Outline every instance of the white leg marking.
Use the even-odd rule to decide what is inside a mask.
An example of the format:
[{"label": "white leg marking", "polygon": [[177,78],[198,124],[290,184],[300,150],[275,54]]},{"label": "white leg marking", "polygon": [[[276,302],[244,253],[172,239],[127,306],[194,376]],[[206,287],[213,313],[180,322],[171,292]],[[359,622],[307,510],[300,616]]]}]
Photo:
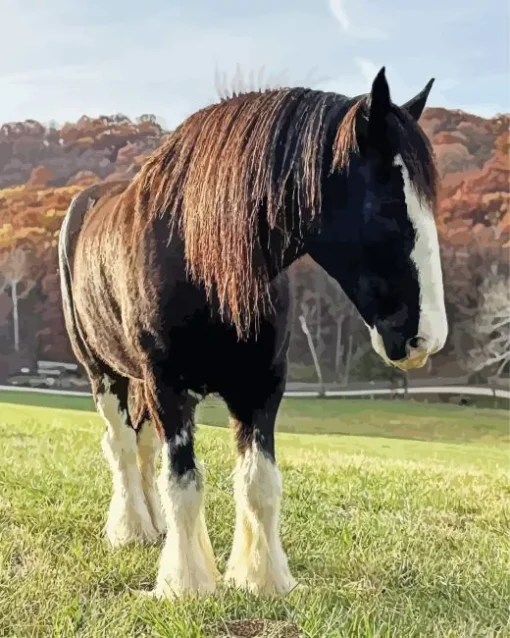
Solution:
[{"label": "white leg marking", "polygon": [[166,526],[162,511],[161,503],[156,484],[156,468],[158,456],[161,450],[161,440],[152,421],[145,421],[142,425],[137,437],[137,457],[146,503],[151,517],[152,523],[156,531],[160,535],[164,533]]},{"label": "white leg marking", "polygon": [[121,410],[117,397],[109,391],[109,380],[105,379],[106,392],[98,397],[98,410],[106,422],[107,428],[102,440],[102,449],[111,469],[113,477],[113,491],[106,528],[106,532],[112,546],[117,547],[133,542],[155,542],[157,535],[151,520],[146,504],[136,457],[137,449],[136,432],[127,424],[127,414]]},{"label": "white leg marking", "polygon": [[[215,558],[207,530],[203,507],[203,493],[202,478],[197,481],[193,476],[185,476],[178,480],[170,470],[168,443],[163,444],[162,468],[158,481],[158,485],[167,525],[167,536],[160,560],[160,564],[154,595],[159,598],[165,597],[172,598],[186,594],[205,594],[214,593],[219,576],[215,563]],[[203,473],[197,465],[197,475],[203,477]]]},{"label": "white leg marking", "polygon": [[444,298],[443,279],[437,230],[433,213],[419,198],[410,178],[402,157],[398,154],[393,163],[401,168],[404,184],[404,191],[408,215],[414,227],[416,234],[415,245],[411,255],[417,270],[420,289],[420,315],[418,331],[418,335],[425,339],[428,352],[433,353],[442,349],[446,341],[448,329]]},{"label": "white leg marking", "polygon": [[236,503],[236,523],[232,551],[227,567],[225,579],[234,583],[237,587],[268,594],[286,594],[296,586],[296,582],[289,571],[287,558],[279,540],[279,513],[282,490],[281,475],[275,463],[265,456],[257,447],[253,446],[237,462],[234,481],[234,492]]}]

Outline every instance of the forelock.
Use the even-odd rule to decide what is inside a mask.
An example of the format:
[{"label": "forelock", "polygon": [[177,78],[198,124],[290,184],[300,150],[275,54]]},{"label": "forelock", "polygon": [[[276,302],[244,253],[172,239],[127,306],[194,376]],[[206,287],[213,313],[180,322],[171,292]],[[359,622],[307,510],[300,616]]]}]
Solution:
[{"label": "forelock", "polygon": [[433,211],[436,205],[438,184],[439,179],[432,146],[425,133],[411,115],[401,108],[394,106],[389,117],[389,125],[397,146],[394,160],[399,157],[405,167],[411,183],[419,198],[425,201]]}]

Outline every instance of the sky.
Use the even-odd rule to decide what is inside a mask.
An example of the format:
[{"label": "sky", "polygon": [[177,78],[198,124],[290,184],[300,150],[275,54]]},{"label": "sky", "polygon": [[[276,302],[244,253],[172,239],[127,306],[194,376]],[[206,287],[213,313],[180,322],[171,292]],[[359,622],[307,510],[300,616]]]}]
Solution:
[{"label": "sky", "polygon": [[509,15],[506,0],[428,0],[422,3],[403,0],[201,0],[0,0],[3,30],[0,39],[0,122],[36,119],[44,123],[74,121],[84,114],[92,116],[122,113],[131,117],[153,112],[170,129],[195,110],[217,100],[220,87],[231,86],[239,72],[246,86],[251,81],[257,88],[276,85],[309,86],[353,96],[366,92],[379,69],[385,65],[393,102],[403,103],[420,90],[432,76],[437,79],[427,105],[459,109],[486,117],[510,111]]}]

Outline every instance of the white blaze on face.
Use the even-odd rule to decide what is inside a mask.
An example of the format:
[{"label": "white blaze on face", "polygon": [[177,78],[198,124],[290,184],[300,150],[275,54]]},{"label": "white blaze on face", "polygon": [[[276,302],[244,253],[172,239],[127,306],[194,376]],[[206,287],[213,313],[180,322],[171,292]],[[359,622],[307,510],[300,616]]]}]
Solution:
[{"label": "white blaze on face", "polygon": [[424,347],[430,355],[443,348],[448,334],[448,329],[444,298],[443,280],[437,231],[433,213],[420,199],[412,183],[407,169],[400,155],[396,155],[394,165],[401,167],[404,184],[404,191],[408,215],[416,233],[415,244],[411,257],[416,267],[420,292],[420,312],[418,332],[418,336],[425,339]]},{"label": "white blaze on face", "polygon": [[386,351],[382,337],[379,333],[376,328],[364,322],[369,332],[372,346],[374,350],[383,360],[387,365],[393,365],[386,353]]}]

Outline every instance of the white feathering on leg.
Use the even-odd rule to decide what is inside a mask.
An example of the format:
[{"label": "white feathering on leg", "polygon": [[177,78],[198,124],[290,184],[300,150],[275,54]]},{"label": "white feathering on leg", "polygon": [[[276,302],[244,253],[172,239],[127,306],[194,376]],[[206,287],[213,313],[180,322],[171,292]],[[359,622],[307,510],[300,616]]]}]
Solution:
[{"label": "white feathering on leg", "polygon": [[127,415],[120,407],[119,400],[109,389],[109,379],[105,378],[106,391],[98,396],[98,410],[106,422],[107,428],[102,440],[103,453],[111,468],[113,480],[113,490],[106,527],[106,532],[112,547],[118,547],[133,542],[155,542],[158,535],[154,527],[146,504],[136,457],[137,449],[136,433],[128,424]]},{"label": "white feathering on leg", "polygon": [[289,570],[287,558],[280,542],[278,521],[282,489],[281,476],[276,464],[254,445],[238,459],[234,479],[234,492],[236,503],[236,523],[232,550],[224,580],[233,582],[237,587],[268,594],[285,594],[294,588],[296,583]]},{"label": "white feathering on leg", "polygon": [[172,473],[170,468],[168,444],[163,445],[162,468],[158,481],[158,485],[167,526],[167,536],[160,560],[160,564],[155,592],[156,597],[172,598],[185,594],[205,594],[214,593],[219,575],[216,568],[214,554],[207,530],[203,506],[203,490],[200,479],[203,474],[198,467],[195,473],[186,475],[178,479]]}]

